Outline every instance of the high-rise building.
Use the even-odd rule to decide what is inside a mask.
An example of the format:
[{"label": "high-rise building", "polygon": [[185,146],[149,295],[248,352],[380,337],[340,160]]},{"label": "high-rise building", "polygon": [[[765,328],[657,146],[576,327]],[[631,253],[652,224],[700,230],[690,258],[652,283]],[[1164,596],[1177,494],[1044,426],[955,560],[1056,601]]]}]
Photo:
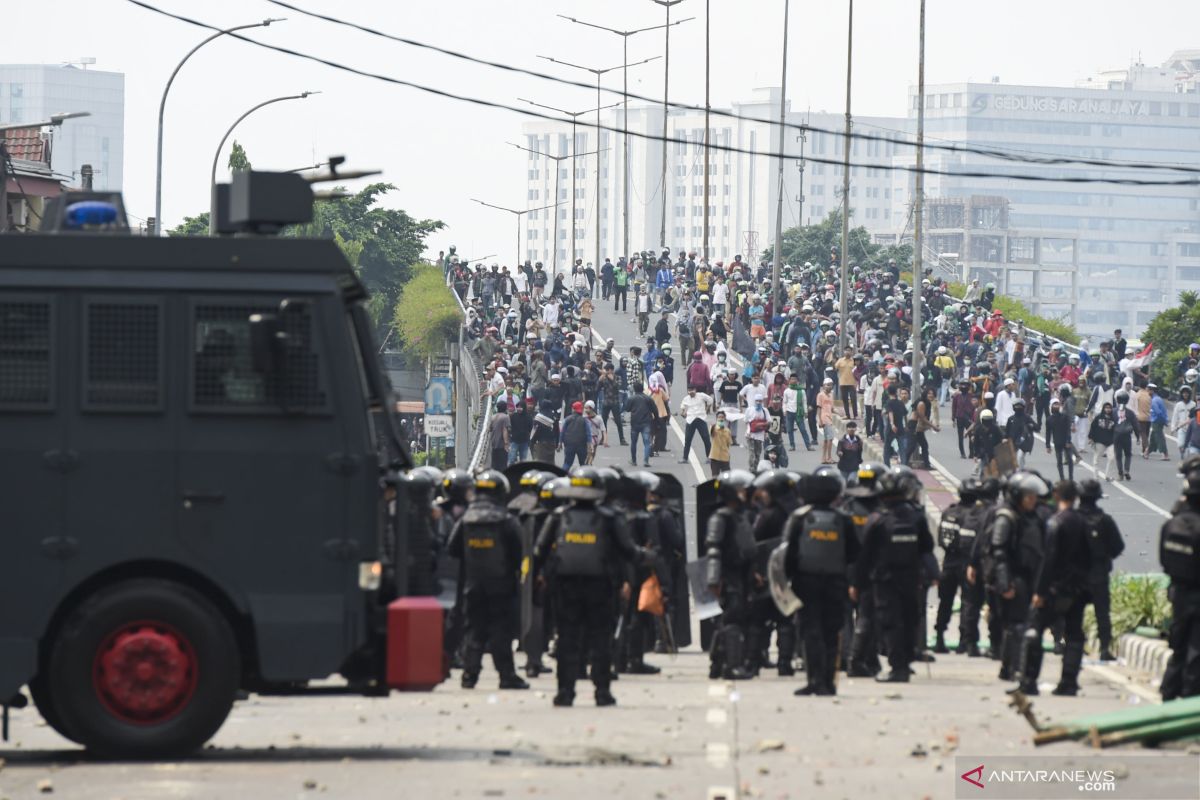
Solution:
[{"label": "high-rise building", "polygon": [[94,187],[99,190],[118,190],[122,188],[124,111],[124,74],[91,69],[79,65],[0,65],[0,125],[43,121],[53,114],[62,112],[89,111],[91,116],[70,120],[54,130],[51,151],[51,168],[69,183],[78,183],[82,164],[91,164],[95,172]]}]

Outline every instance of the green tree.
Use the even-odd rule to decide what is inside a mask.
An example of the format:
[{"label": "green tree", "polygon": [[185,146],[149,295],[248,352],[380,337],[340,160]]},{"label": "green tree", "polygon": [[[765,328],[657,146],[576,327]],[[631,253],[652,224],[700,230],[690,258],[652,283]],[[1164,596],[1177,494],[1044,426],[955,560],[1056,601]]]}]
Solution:
[{"label": "green tree", "polygon": [[331,238],[338,242],[372,295],[381,295],[381,299],[371,306],[376,314],[377,333],[382,341],[391,322],[401,288],[411,276],[412,266],[419,262],[424,249],[424,241],[432,233],[445,227],[443,221],[413,218],[403,210],[384,207],[377,202],[381,196],[396,187],[386,183],[372,183],[356,193],[315,204],[313,222],[288,228],[283,235]]},{"label": "green tree", "polygon": [[207,211],[192,217],[185,217],[182,223],[174,228],[168,230],[167,234],[171,237],[181,237],[204,236],[209,235],[209,213]]},{"label": "green tree", "polygon": [[427,263],[421,263],[411,267],[411,277],[402,285],[392,313],[392,324],[406,354],[426,358],[441,354],[449,342],[457,340],[459,328],[462,322],[457,303],[446,285],[441,267]]},{"label": "green tree", "polygon": [[[820,266],[827,266],[831,261],[831,253],[842,249],[842,211],[838,208],[832,211],[820,222],[811,225],[794,227],[783,231],[783,241],[784,263],[796,265],[808,262]],[[882,266],[893,258],[901,265],[908,265],[912,258],[912,246],[908,244],[883,246],[873,243],[871,234],[864,226],[849,229],[850,263],[868,267]],[[762,260],[774,261],[774,245],[762,253]]]},{"label": "green tree", "polygon": [[1154,344],[1157,355],[1151,367],[1152,376],[1159,385],[1172,386],[1180,380],[1174,370],[1181,360],[1188,356],[1189,344],[1200,340],[1200,292],[1184,291],[1179,294],[1179,306],[1159,312],[1149,324],[1142,338]]},{"label": "green tree", "polygon": [[240,172],[249,171],[253,168],[244,149],[235,138],[232,145],[228,160],[228,167],[231,172]]},{"label": "green tree", "polygon": [[[1081,338],[1077,330],[1067,322],[1065,316],[1061,318],[1049,318],[1036,315],[1017,298],[997,294],[993,303],[993,308],[1001,311],[1006,320],[1014,321],[1019,320],[1023,321],[1027,328],[1072,343],[1078,342]],[[965,294],[966,287],[963,283],[949,282],[947,286],[947,294],[960,300]]]}]

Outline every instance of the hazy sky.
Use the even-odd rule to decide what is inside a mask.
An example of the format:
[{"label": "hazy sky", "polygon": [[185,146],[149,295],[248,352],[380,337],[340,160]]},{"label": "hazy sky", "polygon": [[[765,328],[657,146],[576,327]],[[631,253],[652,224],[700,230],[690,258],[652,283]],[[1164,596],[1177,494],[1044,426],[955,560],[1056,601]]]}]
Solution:
[{"label": "hazy sky", "polygon": [[[227,38],[206,46],[180,71],[167,104],[163,213],[168,226],[207,208],[209,170],[216,142],[235,117],[262,100],[310,89],[324,94],[262,109],[236,132],[256,167],[288,170],[344,153],[351,168],[379,168],[397,188],[386,201],[418,217],[440,218],[449,228],[429,242],[434,252],[453,242],[464,255],[510,252],[513,217],[469,202],[469,196],[511,207],[524,207],[526,156],[503,143],[518,136],[523,118],[511,112],[488,110],[333,70]],[[1192,0],[1143,0],[1134,6],[1112,0],[928,0],[927,82],[987,81],[996,74],[1005,83],[1065,85],[1099,69],[1123,67],[1140,53],[1146,63],[1158,64],[1177,48],[1200,48],[1200,4]],[[208,33],[119,0],[55,0],[7,6],[0,30],[0,62],[59,63],[93,55],[96,67],[126,73],[125,192],[129,211],[143,218],[153,213],[155,125],[162,86],[178,59]],[[296,0],[293,4],[477,56],[586,80],[589,76],[536,59],[540,53],[600,68],[621,64],[620,38],[558,19],[558,12],[612,27],[635,28],[663,22],[663,10],[650,0],[399,0]],[[472,65],[302,16],[261,0],[148,0],[154,5],[222,27],[278,16],[289,20],[248,35],[353,66],[453,91],[517,105],[518,95],[561,107],[588,107],[595,93]],[[918,0],[857,0],[855,9],[853,110],[861,114],[901,115],[908,84],[916,82]],[[746,98],[751,88],[779,83],[783,0],[712,0],[713,105]],[[788,95],[795,108],[843,111],[847,0],[792,1]],[[671,15],[697,18],[671,30],[671,99],[703,104],[705,0],[684,0]],[[662,61],[630,71],[630,91],[657,97],[662,93]],[[630,39],[631,62],[663,52],[661,30]],[[608,85],[619,87],[619,70]]]}]

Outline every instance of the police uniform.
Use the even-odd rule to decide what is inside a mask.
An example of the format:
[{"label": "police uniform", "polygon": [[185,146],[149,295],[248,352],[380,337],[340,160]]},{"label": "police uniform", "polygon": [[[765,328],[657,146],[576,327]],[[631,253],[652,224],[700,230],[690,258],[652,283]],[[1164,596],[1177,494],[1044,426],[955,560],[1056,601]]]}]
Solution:
[{"label": "police uniform", "polygon": [[[848,677],[867,677],[876,675],[881,668],[878,656],[877,627],[874,610],[873,594],[869,583],[858,587],[858,598],[848,606],[849,630],[844,633],[848,637],[849,649],[845,656]],[[869,489],[861,486],[848,490],[844,509],[852,521],[860,551],[864,538],[869,517],[880,508],[879,500],[867,493]]]},{"label": "police uniform", "polygon": [[490,652],[495,667],[501,678],[501,688],[528,688],[517,675],[514,668],[511,642],[516,632],[516,603],[520,566],[522,557],[520,525],[515,516],[489,499],[479,499],[471,503],[451,533],[448,548],[450,555],[460,559],[463,590],[465,629],[463,660],[463,687],[472,688],[478,680],[484,649]]},{"label": "police uniform", "polygon": [[527,677],[535,677],[550,670],[544,666],[543,659],[552,630],[552,626],[543,592],[536,589],[536,575],[533,570],[532,561],[533,544],[550,510],[540,503],[541,486],[554,478],[553,473],[543,473],[535,476],[523,476],[520,483],[523,490],[508,503],[508,510],[517,515],[522,528],[523,554],[520,571],[522,599],[522,632],[520,644],[526,658],[525,670]]},{"label": "police uniform", "polygon": [[[987,559],[985,563],[989,586],[999,598],[1000,623],[1002,627],[1000,679],[1009,680],[1016,674],[1032,591],[1032,582],[1041,563],[1044,531],[1042,520],[1036,511],[1025,513],[1018,510],[1011,498],[996,511],[988,536]],[[1011,589],[1014,594],[1009,599],[1002,596]]]},{"label": "police uniform", "polygon": [[[1095,613],[1101,660],[1110,660],[1114,657],[1111,650],[1112,636],[1110,605],[1110,578],[1114,560],[1124,551],[1124,542],[1115,520],[1096,505],[1096,498],[1089,498],[1086,489],[1090,481],[1081,482],[1082,491],[1078,510],[1088,525],[1090,567],[1088,579],[1088,594]],[[1097,495],[1100,486],[1096,483]]]},{"label": "police uniform", "polygon": [[1159,547],[1160,561],[1165,572],[1171,579],[1169,594],[1172,605],[1172,621],[1169,637],[1171,653],[1161,686],[1163,701],[1200,695],[1200,474],[1193,456],[1185,462],[1184,469],[1191,467],[1185,481],[1186,501],[1179,504],[1174,515],[1162,526]]},{"label": "police uniform", "polygon": [[[952,614],[955,599],[961,586],[965,605],[968,586],[965,577],[966,566],[976,538],[975,517],[976,492],[974,485],[965,483],[960,490],[960,499],[942,512],[938,532],[938,540],[943,552],[943,560],[939,577],[938,593],[939,601],[935,622],[936,642],[934,652],[947,653],[944,636]],[[960,649],[965,639],[963,621],[960,616]]]},{"label": "police uniform", "polygon": [[1086,604],[1089,561],[1087,523],[1077,511],[1070,507],[1054,515],[1047,524],[1042,557],[1032,584],[1031,592],[1041,600],[1041,607],[1029,607],[1027,626],[1023,634],[1020,670],[1016,676],[1024,694],[1038,694],[1037,684],[1043,657],[1042,637],[1045,629],[1061,616],[1065,621],[1065,644],[1060,682],[1054,693],[1061,695],[1074,695],[1078,690],[1078,676],[1081,666],[1084,646],[1083,615]]},{"label": "police uniform", "polygon": [[710,652],[710,677],[724,677],[728,679],[745,679],[751,676],[744,668],[746,643],[750,618],[751,593],[753,589],[756,547],[751,526],[743,510],[726,506],[715,512],[709,520],[706,537],[707,565],[707,582],[709,586],[719,586],[718,599],[722,610],[721,625],[715,636]]},{"label": "police uniform", "polygon": [[836,691],[834,682],[838,651],[838,639],[848,598],[847,569],[858,556],[858,542],[852,521],[847,514],[826,504],[806,505],[796,510],[789,518],[785,534],[788,546],[786,563],[793,590],[803,604],[801,611],[804,633],[805,667],[809,683],[796,694],[834,695]]},{"label": "police uniform", "polygon": [[[587,481],[586,489],[598,489],[600,497],[593,499],[576,499],[549,515],[535,547],[535,569],[545,565],[547,577],[551,582],[558,634],[556,679],[559,689],[553,703],[560,706],[572,704],[585,646],[590,656],[592,681],[595,686],[597,705],[615,704],[609,689],[612,676],[612,647],[617,579],[623,577],[624,565],[643,557],[632,541],[624,520],[612,510],[595,505],[595,500],[603,497],[603,481],[597,477],[579,477],[572,475],[571,484]],[[576,470],[595,474],[595,468],[584,467]]]},{"label": "police uniform", "polygon": [[[778,632],[778,659],[777,666],[780,676],[794,675],[793,663],[796,643],[794,620],[781,614],[772,599],[769,588],[756,586],[752,603],[748,657],[751,671],[756,673],[762,667],[769,666],[768,655],[771,633],[773,629]],[[755,521],[753,531],[756,547],[754,572],[762,577],[768,575],[768,561],[771,554],[784,540],[783,532],[794,504],[784,497],[775,499],[759,513]]]},{"label": "police uniform", "polygon": [[884,508],[872,515],[867,524],[862,551],[856,563],[854,585],[860,587],[870,583],[874,598],[875,611],[886,641],[890,674],[876,680],[904,682],[909,679],[914,652],[913,636],[918,618],[918,595],[922,555],[932,553],[933,541],[925,515],[898,495],[884,497]]},{"label": "police uniform", "polygon": [[[666,612],[669,617],[675,647],[682,648],[691,644],[688,579],[686,573],[687,556],[685,535],[674,512],[664,505],[652,503],[647,508],[654,518],[661,546],[660,557],[665,566],[667,580],[662,587],[667,600]],[[668,643],[660,640],[656,652],[666,652]]]},{"label": "police uniform", "polygon": [[[628,568],[631,588],[631,598],[621,611],[624,621],[619,649],[619,670],[633,674],[657,674],[662,670],[645,662],[644,655],[652,644],[655,633],[655,619],[652,614],[638,609],[639,589],[651,575],[658,575],[664,598],[669,597],[669,577],[662,558],[656,558],[656,564]],[[659,555],[662,551],[656,517],[638,503],[631,503],[624,511],[632,542]]]}]

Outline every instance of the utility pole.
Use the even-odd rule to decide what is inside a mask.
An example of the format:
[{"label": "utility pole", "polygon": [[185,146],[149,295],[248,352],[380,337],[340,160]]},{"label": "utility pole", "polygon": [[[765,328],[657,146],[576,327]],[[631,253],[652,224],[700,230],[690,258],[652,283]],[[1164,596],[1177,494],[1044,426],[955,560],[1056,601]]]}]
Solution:
[{"label": "utility pole", "polygon": [[711,113],[710,94],[711,60],[710,43],[711,15],[710,0],[705,0],[705,120],[704,143],[704,187],[703,200],[704,204],[702,262],[707,264],[709,258],[710,192],[710,148],[711,126],[710,117]]},{"label": "utility pole", "polygon": [[847,52],[846,104],[845,121],[845,135],[843,147],[843,177],[842,242],[839,260],[840,272],[839,306],[840,314],[839,337],[839,349],[843,351],[847,344],[848,323],[849,249],[850,190],[851,112],[852,43],[853,39],[853,0],[849,0]]},{"label": "utility pole", "polygon": [[93,191],[94,183],[94,171],[91,164],[83,164],[80,171],[81,179],[81,186],[84,191]]},{"label": "utility pole", "polygon": [[[557,64],[570,67],[594,74],[596,78],[596,93],[597,101],[595,110],[596,116],[596,165],[594,199],[596,208],[595,250],[596,254],[595,267],[598,271],[600,265],[601,213],[602,196],[600,183],[601,175],[601,152],[607,148],[600,148],[601,122],[600,113],[602,109],[601,104],[601,79],[604,74],[619,69],[626,69],[631,66],[638,66],[659,59],[658,55],[630,64],[624,64],[600,69],[587,67],[545,56],[539,57]],[[571,261],[573,268],[575,259]]]},{"label": "utility pole", "polygon": [[[557,16],[577,24],[609,32],[621,37],[623,46],[623,89],[622,93],[623,99],[622,132],[623,143],[622,198],[623,234],[622,241],[623,249],[621,255],[629,257],[629,183],[630,175],[629,164],[628,91],[628,42],[630,37],[639,33],[668,27],[668,25],[657,25],[631,30],[621,30],[580,20],[563,14]],[[676,26],[695,18],[688,18],[668,24],[672,26]]]},{"label": "utility pole", "polygon": [[669,85],[669,65],[670,13],[671,7],[684,0],[651,0],[655,3],[664,7],[666,12],[665,39],[664,54],[665,58],[664,71],[663,122],[662,160],[661,179],[660,191],[662,196],[661,204],[660,248],[666,247],[667,203],[667,170],[668,149]]},{"label": "utility pole", "polygon": [[491,208],[512,213],[516,219],[516,245],[517,265],[521,264],[520,226],[522,217],[531,211],[535,211],[553,207],[558,203],[531,209],[513,209],[496,205],[479,200],[475,198],[471,198],[472,201]]},{"label": "utility pole", "polygon": [[805,200],[804,189],[805,157],[805,147],[807,134],[805,130],[801,130],[797,138],[800,143],[799,178],[799,185],[800,191],[798,200],[799,208],[799,226],[804,227],[803,209]]},{"label": "utility pole", "polygon": [[784,156],[785,144],[788,29],[790,6],[790,0],[784,0],[783,47],[780,110],[778,164],[778,181],[775,238],[772,265],[771,313],[775,315],[779,313],[780,276],[783,255],[783,212],[785,161]]},{"label": "utility pole", "polygon": [[912,327],[913,349],[912,380],[915,398],[921,386],[921,372],[923,353],[921,332],[923,291],[922,287],[924,179],[923,168],[924,117],[925,99],[925,0],[920,0],[918,99],[914,223],[913,290],[913,306]]}]

